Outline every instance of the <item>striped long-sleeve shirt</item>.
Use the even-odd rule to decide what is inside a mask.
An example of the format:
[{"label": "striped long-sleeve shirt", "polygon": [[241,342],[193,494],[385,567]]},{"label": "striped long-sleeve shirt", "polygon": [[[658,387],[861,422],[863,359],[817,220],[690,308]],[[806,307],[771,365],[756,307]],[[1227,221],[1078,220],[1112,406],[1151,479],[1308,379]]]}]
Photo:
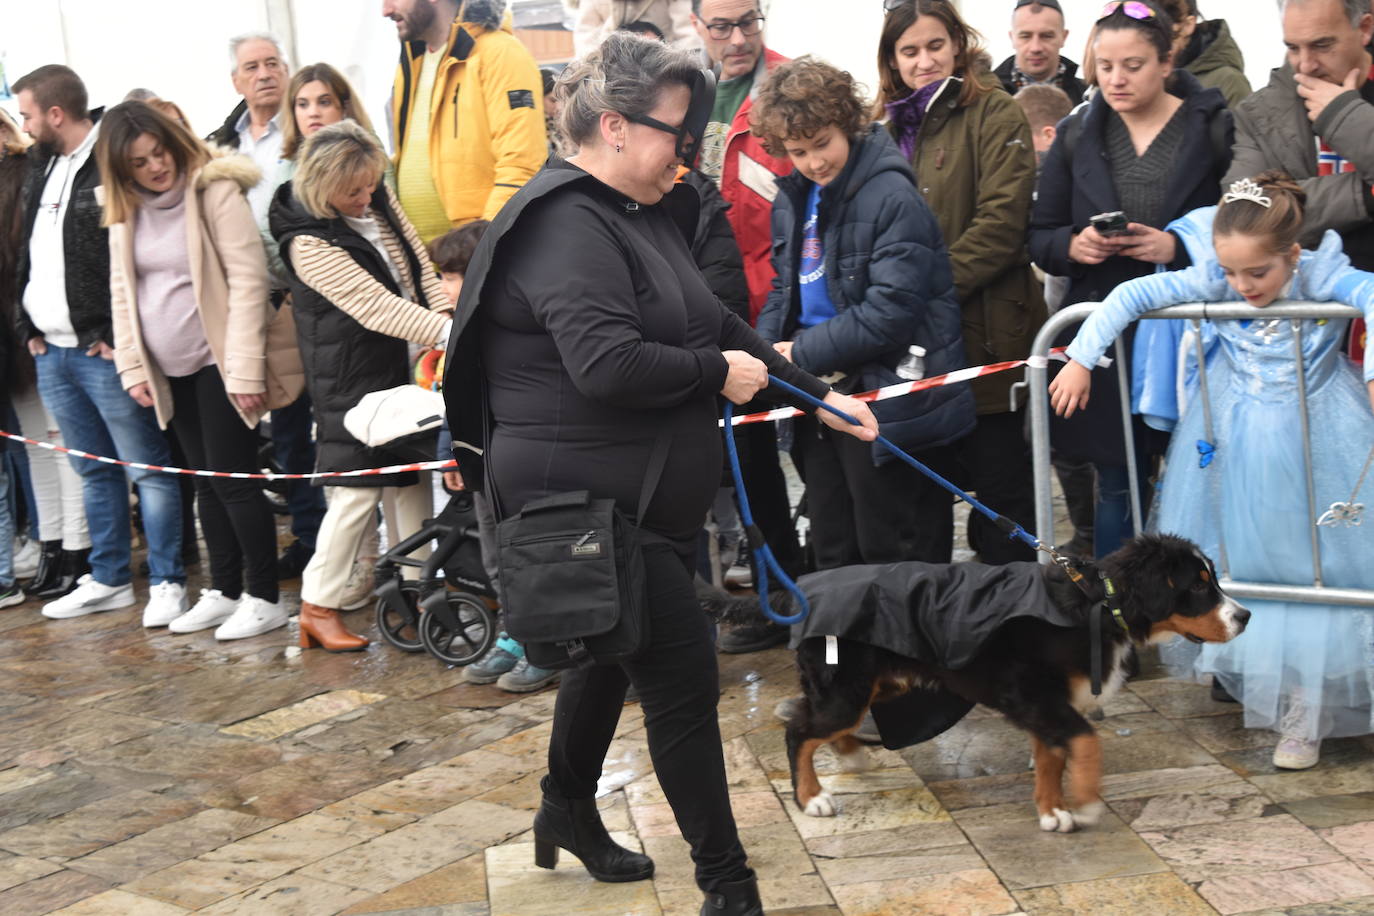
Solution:
[{"label": "striped long-sleeve shirt", "polygon": [[[446,344],[451,305],[446,299],[436,274],[428,268],[429,258],[416,233],[392,196],[392,206],[400,221],[404,239],[398,238],[383,219],[377,219],[383,245],[399,277],[402,290],[408,298],[397,296],[376,279],[344,249],[318,237],[303,235],[293,238],[290,248],[292,266],[301,281],[370,330],[423,345]],[[424,270],[421,280],[424,301],[432,304],[432,309],[416,303],[415,286],[403,244],[410,244]]]}]

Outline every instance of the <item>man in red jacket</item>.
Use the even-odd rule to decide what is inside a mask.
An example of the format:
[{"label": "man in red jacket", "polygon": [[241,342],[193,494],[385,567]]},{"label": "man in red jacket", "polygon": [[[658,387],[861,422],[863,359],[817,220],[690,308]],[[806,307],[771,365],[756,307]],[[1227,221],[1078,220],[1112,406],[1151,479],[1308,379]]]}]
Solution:
[{"label": "man in red jacket", "polygon": [[[749,292],[749,319],[755,324],[773,279],[771,223],[772,202],[777,193],[776,178],[792,171],[791,161],[771,157],[750,131],[749,113],[754,95],[771,70],[787,59],[764,48],[764,18],[758,0],[693,0],[693,21],[710,62],[720,67],[715,106],[703,139],[698,169],[716,181],[729,207],[727,215],[740,249]],[[794,577],[804,571],[783,473],[780,466],[774,425],[769,423],[738,427],[742,470],[756,522],[785,570]],[[757,623],[737,626],[721,634],[719,645],[723,652],[738,653],[758,651],[786,641],[789,631],[760,617]]]},{"label": "man in red jacket", "polygon": [[711,62],[721,67],[715,106],[702,143],[700,170],[716,181],[730,206],[729,218],[741,249],[750,291],[750,318],[753,323],[763,306],[772,278],[770,214],[776,191],[775,178],[792,172],[790,161],[769,156],[759,139],[750,134],[749,115],[754,95],[770,71],[787,59],[764,47],[764,19],[757,0],[693,0],[693,22]]}]

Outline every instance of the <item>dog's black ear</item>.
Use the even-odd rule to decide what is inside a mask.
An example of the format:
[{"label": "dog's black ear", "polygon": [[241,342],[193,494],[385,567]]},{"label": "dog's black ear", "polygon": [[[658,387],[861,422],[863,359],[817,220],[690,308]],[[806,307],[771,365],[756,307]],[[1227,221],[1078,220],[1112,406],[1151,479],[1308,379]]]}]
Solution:
[{"label": "dog's black ear", "polygon": [[[1137,536],[1113,556],[1116,561],[1114,573],[1119,591],[1123,593],[1122,601],[1151,623],[1162,621],[1174,612],[1181,582],[1179,577],[1185,566],[1181,561],[1182,545],[1187,544],[1176,537],[1148,535]],[[1192,582],[1189,576],[1184,582]]]},{"label": "dog's black ear", "polygon": [[1136,603],[1142,614],[1153,624],[1162,621],[1173,613],[1175,605],[1176,592],[1167,582],[1161,581],[1154,587],[1147,586],[1136,590]]}]

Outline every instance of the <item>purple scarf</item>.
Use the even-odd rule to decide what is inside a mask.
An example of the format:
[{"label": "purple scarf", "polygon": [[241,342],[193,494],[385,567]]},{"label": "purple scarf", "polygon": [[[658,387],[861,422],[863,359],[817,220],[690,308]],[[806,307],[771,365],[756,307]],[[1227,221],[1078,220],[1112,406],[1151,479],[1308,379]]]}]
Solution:
[{"label": "purple scarf", "polygon": [[914,92],[905,98],[895,102],[884,103],[890,121],[896,129],[897,142],[905,157],[910,161],[914,154],[916,139],[926,111],[930,102],[944,81],[938,80]]}]

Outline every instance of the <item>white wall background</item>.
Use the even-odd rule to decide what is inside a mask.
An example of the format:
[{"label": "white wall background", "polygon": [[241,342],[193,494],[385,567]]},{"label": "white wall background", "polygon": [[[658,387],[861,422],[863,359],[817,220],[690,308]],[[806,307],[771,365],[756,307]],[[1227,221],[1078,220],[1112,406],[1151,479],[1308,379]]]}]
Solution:
[{"label": "white wall background", "polygon": [[[272,28],[295,36],[297,63],[325,60],[346,71],[384,135],[382,109],[389,95],[397,51],[394,25],[380,16],[381,0],[0,0],[0,61],[10,82],[43,63],[62,62],[76,69],[86,80],[94,105],[116,104],[131,87],[144,86],[179,103],[202,135],[217,126],[237,101],[228,77],[227,39],[243,31]],[[812,52],[852,71],[871,90],[876,87],[876,43],[882,17],[882,0],[767,0],[768,44],[789,57]],[[1204,14],[1227,20],[1246,56],[1246,73],[1255,88],[1267,83],[1269,69],[1282,62],[1282,46],[1275,0],[1201,0]],[[1012,0],[962,0],[960,5],[969,21],[982,33],[996,63],[1011,53],[1008,33]],[[1084,40],[1102,4],[1101,0],[1064,0],[1070,32],[1066,55],[1081,61]],[[15,110],[13,100],[0,103]]]}]

